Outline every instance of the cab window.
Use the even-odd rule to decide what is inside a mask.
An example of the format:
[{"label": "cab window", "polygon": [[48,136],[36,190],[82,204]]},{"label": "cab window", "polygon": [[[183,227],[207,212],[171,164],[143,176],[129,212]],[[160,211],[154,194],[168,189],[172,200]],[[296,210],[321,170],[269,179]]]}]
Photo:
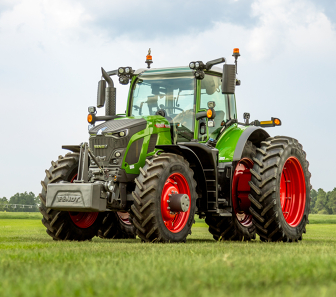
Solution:
[{"label": "cab window", "polygon": [[164,117],[170,122],[172,139],[172,143],[191,141],[194,137],[194,131],[195,113],[194,109],[195,103],[195,80],[192,73],[182,74],[177,73],[177,74],[150,76],[139,76],[139,77],[135,84],[132,94],[130,110],[132,116],[146,116],[158,114],[164,114]]},{"label": "cab window", "polygon": [[[214,101],[216,105],[214,109],[216,112],[216,116],[214,120],[216,126],[212,127],[208,127],[209,134],[217,135],[222,127],[221,124],[224,120],[224,123],[230,119],[236,119],[236,113],[235,96],[222,94],[221,83],[221,77],[210,75],[205,75],[204,79],[201,82],[201,93],[200,110],[209,108],[207,105],[209,101]],[[199,135],[199,139],[203,141],[206,135]]]}]

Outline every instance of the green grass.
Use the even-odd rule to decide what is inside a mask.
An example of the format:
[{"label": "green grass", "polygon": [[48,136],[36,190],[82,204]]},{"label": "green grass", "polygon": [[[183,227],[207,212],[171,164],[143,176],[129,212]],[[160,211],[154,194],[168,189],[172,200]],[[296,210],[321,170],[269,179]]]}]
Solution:
[{"label": "green grass", "polygon": [[0,210],[0,220],[3,219],[30,219],[41,220],[42,218],[42,216],[40,212],[1,212]]},{"label": "green grass", "polygon": [[332,216],[312,215],[302,242],[290,244],[280,243],[263,243],[258,240],[251,242],[229,242],[219,243],[214,241],[206,228],[203,220],[197,220],[191,237],[189,236],[186,244],[144,244],[137,240],[103,240],[95,237],[92,242],[55,242],[46,234],[38,213],[28,214],[28,219],[21,213],[1,213],[0,221],[0,296],[167,296],[271,296],[336,296],[336,219]]}]

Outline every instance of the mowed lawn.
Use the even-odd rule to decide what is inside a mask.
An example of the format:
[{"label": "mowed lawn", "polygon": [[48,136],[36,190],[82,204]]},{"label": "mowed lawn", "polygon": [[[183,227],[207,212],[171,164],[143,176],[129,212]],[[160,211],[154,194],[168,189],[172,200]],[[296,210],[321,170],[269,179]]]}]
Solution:
[{"label": "mowed lawn", "polygon": [[92,242],[55,242],[45,232],[45,228],[40,221],[40,214],[14,213],[0,213],[0,296],[138,296],[261,296],[336,296],[336,216],[310,215],[310,223],[307,228],[307,232],[300,243],[263,243],[258,240],[251,242],[214,242],[203,220],[197,220],[192,233],[185,244],[156,244],[142,243],[138,240],[103,240],[95,237]]}]

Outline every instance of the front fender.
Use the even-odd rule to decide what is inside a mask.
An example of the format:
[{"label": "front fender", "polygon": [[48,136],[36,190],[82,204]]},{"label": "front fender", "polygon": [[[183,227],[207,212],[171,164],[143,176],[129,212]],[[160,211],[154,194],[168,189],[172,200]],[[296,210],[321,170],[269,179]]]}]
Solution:
[{"label": "front fender", "polygon": [[197,183],[198,193],[201,193],[202,198],[204,198],[203,201],[207,201],[207,188],[205,176],[202,164],[200,160],[193,150],[183,145],[157,145],[156,148],[164,151],[165,152],[181,155],[182,156],[189,162],[190,166],[194,171],[194,179],[195,179]]}]

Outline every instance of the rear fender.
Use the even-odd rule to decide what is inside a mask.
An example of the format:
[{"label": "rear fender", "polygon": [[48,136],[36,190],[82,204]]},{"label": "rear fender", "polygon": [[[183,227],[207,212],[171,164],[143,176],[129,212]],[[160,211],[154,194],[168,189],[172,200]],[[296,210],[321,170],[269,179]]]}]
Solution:
[{"label": "rear fender", "polygon": [[232,161],[238,161],[241,159],[244,148],[247,141],[251,141],[256,147],[260,147],[260,143],[266,139],[271,136],[266,132],[266,131],[260,128],[251,126],[247,128],[246,128],[241,135],[237,143],[234,153]]}]

